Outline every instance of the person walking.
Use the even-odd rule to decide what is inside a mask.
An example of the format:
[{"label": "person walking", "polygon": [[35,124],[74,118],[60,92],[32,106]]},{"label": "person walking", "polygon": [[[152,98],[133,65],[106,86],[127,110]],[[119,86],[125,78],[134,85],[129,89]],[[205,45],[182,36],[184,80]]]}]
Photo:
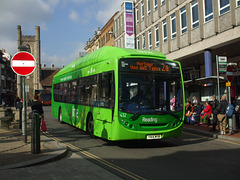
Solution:
[{"label": "person walking", "polygon": [[219,113],[217,109],[218,104],[219,106],[219,102],[216,98],[216,95],[213,95],[212,98],[212,106],[213,120],[213,127],[209,130],[212,131],[216,131],[216,127],[218,123],[217,113],[218,114]]},{"label": "person walking", "polygon": [[228,103],[226,99],[226,96],[222,96],[222,100],[221,101],[217,107],[217,109],[219,113],[217,116],[219,122],[220,128],[220,134],[226,134],[226,119],[225,117],[226,109],[228,105]]},{"label": "person walking", "polygon": [[237,97],[235,105],[236,121],[236,124],[239,129],[240,127],[240,95],[238,95],[238,99]]},{"label": "person walking", "polygon": [[34,113],[39,113],[37,114],[43,115],[44,112],[43,111],[42,105],[40,101],[37,99],[39,99],[38,95],[35,95],[34,98],[33,102],[31,104],[31,108]]}]

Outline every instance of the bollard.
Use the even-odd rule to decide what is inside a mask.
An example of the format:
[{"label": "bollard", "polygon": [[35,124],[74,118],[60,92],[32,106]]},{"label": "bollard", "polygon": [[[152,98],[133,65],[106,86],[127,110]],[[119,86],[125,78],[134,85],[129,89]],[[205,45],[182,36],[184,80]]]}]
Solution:
[{"label": "bollard", "polygon": [[231,134],[233,134],[233,121],[232,117],[230,117],[228,118],[229,132]]},{"label": "bollard", "polygon": [[236,131],[236,116],[235,112],[232,116],[233,122],[233,131]]},{"label": "bollard", "polygon": [[37,113],[32,113],[31,131],[31,153],[33,154],[37,154],[41,152],[40,145],[40,115]]}]

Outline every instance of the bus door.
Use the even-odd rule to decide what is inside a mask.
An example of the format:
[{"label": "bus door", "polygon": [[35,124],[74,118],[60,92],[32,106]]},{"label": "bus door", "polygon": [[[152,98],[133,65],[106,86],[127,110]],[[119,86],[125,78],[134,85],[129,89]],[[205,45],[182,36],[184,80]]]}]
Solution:
[{"label": "bus door", "polygon": [[99,87],[100,88],[96,89],[96,93],[97,97],[96,98],[97,100],[94,105],[96,108],[96,116],[97,120],[100,120],[106,122],[112,122],[113,117],[114,101],[114,80],[113,71],[109,71],[111,72],[105,72],[99,75],[99,84],[98,82]]},{"label": "bus door", "polygon": [[73,80],[68,83],[68,94],[67,98],[68,97],[67,101],[69,102],[68,107],[69,105],[68,109],[70,120],[72,125],[75,126],[76,126],[77,122],[76,123],[78,116],[78,107],[76,103],[77,99],[77,80]]}]

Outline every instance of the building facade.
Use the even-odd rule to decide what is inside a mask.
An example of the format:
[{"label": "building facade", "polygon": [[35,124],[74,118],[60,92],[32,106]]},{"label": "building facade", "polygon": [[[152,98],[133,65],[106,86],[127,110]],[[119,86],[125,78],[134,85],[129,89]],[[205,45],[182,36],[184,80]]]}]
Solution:
[{"label": "building facade", "polygon": [[[40,27],[38,26],[35,27],[35,35],[31,36],[22,34],[21,26],[19,24],[17,27],[17,44],[18,52],[21,51],[26,51],[30,53],[35,57],[36,63],[36,67],[34,72],[30,75],[25,77],[25,84],[27,88],[28,90],[29,88],[28,96],[27,98],[32,100],[36,89],[42,89],[42,87],[40,83],[41,59],[40,58]],[[22,97],[22,78],[21,76],[17,76],[17,82],[18,96],[21,97]]]},{"label": "building facade", "polygon": [[[232,97],[240,93],[239,75],[240,71],[240,54],[238,50],[240,43],[240,0],[135,0],[135,18],[136,40],[136,49],[156,50],[164,53],[168,59],[177,60],[181,62],[184,74],[184,81],[193,80],[185,84],[186,97],[191,97],[195,96],[201,100],[209,99],[212,95],[217,93],[215,85],[216,81],[214,77],[216,74],[216,55],[221,56],[226,56],[229,62],[237,64],[232,68],[236,70],[234,80],[232,84]],[[221,96],[225,91],[225,84],[221,84]],[[209,84],[205,79],[211,79],[213,84]],[[223,77],[227,75],[222,74]]]},{"label": "building facade", "polygon": [[88,40],[84,49],[86,50],[86,54],[88,54],[100,48],[100,43],[101,31],[99,27],[98,28],[97,32],[96,30],[94,36],[91,40],[89,37],[89,40]]},{"label": "building facade", "polygon": [[101,30],[101,36],[100,43],[101,41],[100,46],[100,47],[107,46],[114,46],[114,29],[113,31],[114,27],[114,18],[118,13],[117,11],[104,26]]},{"label": "building facade", "polygon": [[115,43],[115,47],[124,48],[135,48],[135,31],[134,12],[134,2],[132,1],[124,1],[121,6],[121,11],[118,12],[114,18],[114,34],[115,40],[114,38]]},{"label": "building facade", "polygon": [[17,77],[16,75],[13,71],[10,64],[11,56],[3,50],[0,50],[0,77],[1,81],[0,92],[0,104],[4,103],[5,105],[9,105],[13,106],[15,101],[16,95],[16,89],[17,91],[16,84]]}]

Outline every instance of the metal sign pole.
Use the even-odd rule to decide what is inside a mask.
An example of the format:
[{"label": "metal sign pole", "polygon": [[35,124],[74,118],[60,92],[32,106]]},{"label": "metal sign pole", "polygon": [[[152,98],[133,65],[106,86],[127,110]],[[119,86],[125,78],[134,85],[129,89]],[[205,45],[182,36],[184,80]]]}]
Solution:
[{"label": "metal sign pole", "polygon": [[22,133],[24,142],[27,143],[27,132],[26,128],[27,129],[26,114],[26,98],[25,94],[26,96],[25,89],[25,76],[22,77],[23,81],[22,80],[23,84],[22,83],[23,90],[23,101],[22,116]]},{"label": "metal sign pole", "polygon": [[218,94],[217,98],[220,103],[220,88],[219,75],[219,68],[218,59],[218,55],[216,55],[216,59],[217,73],[217,88]]}]

